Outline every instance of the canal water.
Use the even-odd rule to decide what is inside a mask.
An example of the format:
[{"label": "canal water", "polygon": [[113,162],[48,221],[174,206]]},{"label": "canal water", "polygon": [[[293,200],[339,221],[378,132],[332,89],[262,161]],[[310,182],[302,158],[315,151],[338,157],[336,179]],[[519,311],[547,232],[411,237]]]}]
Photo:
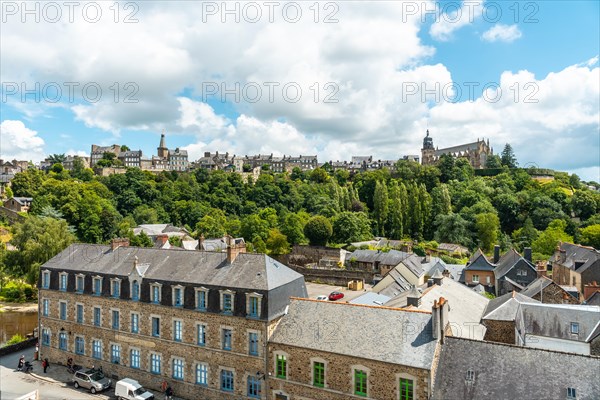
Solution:
[{"label": "canal water", "polygon": [[7,342],[14,334],[19,333],[25,338],[27,334],[31,334],[37,326],[38,320],[38,312],[21,312],[5,311],[0,313],[0,344]]}]

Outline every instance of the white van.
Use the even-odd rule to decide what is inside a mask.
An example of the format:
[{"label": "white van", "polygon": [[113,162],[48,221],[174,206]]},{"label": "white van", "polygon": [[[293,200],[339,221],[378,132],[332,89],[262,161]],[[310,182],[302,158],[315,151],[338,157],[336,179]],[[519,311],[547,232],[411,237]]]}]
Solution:
[{"label": "white van", "polygon": [[125,378],[115,383],[115,396],[120,400],[154,400],[154,395],[146,390],[135,380],[129,378]]}]

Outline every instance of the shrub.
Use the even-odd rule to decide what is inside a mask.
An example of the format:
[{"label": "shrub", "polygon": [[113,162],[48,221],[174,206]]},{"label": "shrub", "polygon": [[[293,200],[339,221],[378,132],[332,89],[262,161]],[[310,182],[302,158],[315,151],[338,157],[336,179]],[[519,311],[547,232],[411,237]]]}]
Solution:
[{"label": "shrub", "polygon": [[4,346],[7,346],[17,344],[26,340],[26,338],[21,335],[17,333],[18,334],[13,335],[10,340],[6,342]]}]

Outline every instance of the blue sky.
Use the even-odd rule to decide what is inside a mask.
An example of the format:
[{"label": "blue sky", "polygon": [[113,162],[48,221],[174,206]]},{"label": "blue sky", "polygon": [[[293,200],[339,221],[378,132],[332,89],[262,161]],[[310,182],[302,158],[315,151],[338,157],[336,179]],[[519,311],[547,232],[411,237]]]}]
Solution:
[{"label": "blue sky", "polygon": [[[28,158],[38,161],[49,153],[88,153],[91,144],[121,143],[154,155],[161,131],[166,130],[168,147],[186,147],[194,159],[206,150],[237,153],[318,154],[321,160],[348,159],[354,154],[371,154],[380,158],[397,158],[404,154],[418,154],[425,129],[429,126],[436,145],[442,147],[487,137],[498,152],[507,141],[513,144],[519,160],[577,173],[585,179],[600,181],[599,56],[600,52],[599,1],[480,2],[475,1],[474,21],[468,23],[465,8],[457,22],[443,23],[454,18],[440,13],[436,24],[428,14],[426,22],[405,13],[406,2],[336,3],[335,24],[315,23],[307,8],[300,22],[291,24],[276,13],[274,22],[221,21],[215,16],[202,23],[201,2],[139,2],[135,24],[115,23],[108,17],[93,25],[80,18],[71,23],[63,20],[57,23],[22,21],[12,15],[4,15],[0,38],[0,76],[4,89],[0,110],[2,125],[0,152],[3,158]],[[304,91],[299,103],[291,103],[278,96],[273,103],[262,97],[259,102],[207,100],[202,97],[202,82],[218,82],[232,88],[236,84],[273,82],[296,82]],[[104,88],[102,100],[95,104],[63,101],[53,104],[43,99],[38,105],[29,95],[24,102],[6,90],[11,82],[39,83],[97,82]],[[460,99],[422,100],[420,94],[403,98],[406,83],[433,88],[437,81],[442,85],[453,82],[464,90]],[[134,82],[139,88],[137,105],[111,102],[110,84]],[[501,101],[492,103],[482,98],[481,85],[498,82],[503,88]],[[333,82],[339,89],[336,103],[323,103],[323,84]],[[483,16],[483,10],[492,10],[499,6],[503,16],[497,22]],[[535,85],[534,104],[523,103],[527,83]],[[478,82],[474,100],[469,103],[464,82]],[[438,1],[439,12],[453,11],[460,2]],[[311,98],[314,81],[321,87],[319,102]],[[521,97],[515,103],[513,85],[518,85]],[[321,9],[320,19],[329,10]]]}]

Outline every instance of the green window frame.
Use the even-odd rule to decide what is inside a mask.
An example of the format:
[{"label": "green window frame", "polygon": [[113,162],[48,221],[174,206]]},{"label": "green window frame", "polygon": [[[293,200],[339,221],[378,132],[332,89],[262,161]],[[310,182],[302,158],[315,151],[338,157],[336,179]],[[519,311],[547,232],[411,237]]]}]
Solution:
[{"label": "green window frame", "polygon": [[276,358],[276,374],[277,378],[287,379],[287,359],[286,355],[278,354]]},{"label": "green window frame", "polygon": [[316,362],[316,360],[313,364],[313,386],[318,387],[324,387],[325,381],[325,364],[322,362]]},{"label": "green window frame", "polygon": [[414,383],[412,379],[402,378],[401,377],[399,381],[400,395],[400,400],[412,400],[414,399],[413,392],[414,387]]},{"label": "green window frame", "polygon": [[367,397],[367,375],[366,371],[360,370],[355,370],[354,373],[354,394],[356,395],[363,396]]}]

